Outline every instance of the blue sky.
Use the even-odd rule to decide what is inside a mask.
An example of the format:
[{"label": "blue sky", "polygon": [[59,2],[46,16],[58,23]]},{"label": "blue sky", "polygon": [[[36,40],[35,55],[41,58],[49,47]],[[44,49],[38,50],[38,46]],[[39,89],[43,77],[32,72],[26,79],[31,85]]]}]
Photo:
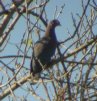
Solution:
[{"label": "blue sky", "polygon": [[[65,5],[64,9],[62,13],[59,17],[60,18],[58,18],[61,24],[61,26],[57,28],[56,27],[56,32],[57,38],[59,41],[64,40],[68,37],[69,37],[67,32],[69,29],[69,31],[72,35],[74,31],[75,30],[73,26],[71,14],[72,12],[74,16],[77,20],[78,19],[77,22],[77,24],[79,19],[78,18],[76,15],[78,13],[80,16],[82,13],[81,0],[50,0],[50,1],[47,6],[46,8],[47,16],[47,17],[49,21],[53,19],[54,11],[55,13],[55,9],[56,5],[58,8],[58,12],[60,8],[61,10],[61,6],[65,3]],[[27,26],[26,25],[26,21],[22,16],[17,23],[12,31],[11,30],[10,37],[10,41],[5,49],[2,53],[2,55],[0,52],[0,56],[13,55],[15,55],[16,54],[18,49],[13,45],[9,43],[16,43],[14,44],[19,45],[21,41],[22,36],[25,31]],[[37,92],[41,92],[42,96],[44,96],[45,91],[44,93],[43,88],[44,87],[40,87]],[[16,94],[17,92],[19,96],[21,94],[20,92],[24,90],[19,90],[18,88],[15,92]],[[28,69],[29,67],[29,62],[30,62],[29,60],[26,64],[25,62],[25,67],[26,65]],[[32,98],[30,95],[29,100],[30,101],[32,101]],[[40,23],[42,26],[40,27],[44,28],[44,31],[45,29],[43,25]],[[67,48],[68,44],[72,44],[70,43],[67,44],[66,42],[66,46]],[[33,101],[40,101],[38,100],[37,100],[33,99]],[[8,62],[11,60],[6,60],[6,62]],[[5,99],[3,100],[1,101],[8,101]],[[5,1],[8,3],[10,0]],[[32,17],[31,19],[33,20],[33,18],[32,16],[29,17]],[[24,87],[26,85],[25,83]],[[29,56],[31,55],[30,53]],[[36,36],[37,38],[37,35]],[[13,68],[13,65],[12,66]]]},{"label": "blue sky", "polygon": [[[68,37],[67,31],[69,30],[69,31],[72,35],[74,31],[74,29],[72,21],[71,14],[72,12],[73,14],[76,18],[76,14],[79,13],[79,14],[80,16],[81,14],[82,12],[81,11],[81,5],[80,0],[73,0],[73,2],[70,0],[51,0],[49,4],[48,4],[46,8],[47,14],[48,19],[49,21],[53,19],[54,11],[55,13],[55,9],[56,5],[58,7],[58,11],[60,10],[62,5],[65,3],[65,7],[62,13],[59,17],[60,18],[58,18],[61,24],[61,27],[58,27],[56,30],[57,39],[60,41],[63,40]],[[14,28],[11,32],[10,35],[11,35],[10,39],[11,37],[11,43],[14,43],[19,44],[21,40],[20,40],[25,30],[22,29],[26,29],[26,21],[22,16],[17,23]],[[7,54],[11,53],[11,54],[13,53],[14,55],[14,51],[10,51],[10,49],[6,49],[5,51],[7,50],[6,54],[7,52]],[[44,30],[45,30],[45,29],[43,26]],[[12,44],[10,47],[12,46],[13,48]],[[16,48],[12,49],[15,50],[15,49]],[[81,12],[81,13],[80,13],[78,12]]]}]

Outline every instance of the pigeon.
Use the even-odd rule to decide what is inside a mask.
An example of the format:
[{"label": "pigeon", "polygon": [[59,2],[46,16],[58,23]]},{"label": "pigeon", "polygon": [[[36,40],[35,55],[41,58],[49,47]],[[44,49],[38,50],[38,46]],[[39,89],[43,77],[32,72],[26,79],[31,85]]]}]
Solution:
[{"label": "pigeon", "polygon": [[41,39],[36,42],[33,48],[32,59],[31,58],[30,69],[30,74],[31,72],[33,76],[38,73],[42,73],[40,72],[42,71],[47,68],[45,67],[50,63],[52,56],[54,56],[57,45],[57,41],[58,43],[55,32],[55,28],[60,25],[60,22],[58,20],[54,19],[55,20],[50,21],[47,26],[46,29],[45,34]]}]

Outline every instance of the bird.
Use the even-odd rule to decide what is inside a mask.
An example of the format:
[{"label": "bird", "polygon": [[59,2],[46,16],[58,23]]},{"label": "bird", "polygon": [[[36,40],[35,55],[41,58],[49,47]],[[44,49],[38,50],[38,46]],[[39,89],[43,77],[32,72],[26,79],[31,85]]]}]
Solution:
[{"label": "bird", "polygon": [[51,60],[52,56],[56,53],[55,52],[57,45],[57,41],[58,43],[55,32],[55,28],[58,26],[60,26],[60,24],[59,20],[55,19],[51,21],[47,24],[47,26],[45,32],[45,34],[41,39],[36,42],[33,48],[32,59],[31,58],[30,68],[30,72],[33,76],[38,73],[41,73],[42,69],[43,71],[45,66],[46,68],[46,64],[47,66],[48,64]]}]

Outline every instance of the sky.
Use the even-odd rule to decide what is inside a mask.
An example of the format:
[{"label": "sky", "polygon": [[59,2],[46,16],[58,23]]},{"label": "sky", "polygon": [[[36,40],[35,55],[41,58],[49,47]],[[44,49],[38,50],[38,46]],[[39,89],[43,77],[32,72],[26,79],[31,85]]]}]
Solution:
[{"label": "sky", "polygon": [[[58,9],[58,11],[60,10],[62,5],[65,4],[64,10],[63,10],[61,15],[58,17],[60,18],[58,18],[61,24],[61,27],[58,27],[56,30],[57,39],[60,41],[63,40],[68,37],[67,31],[69,30],[70,33],[73,34],[72,32],[74,31],[73,23],[72,22],[71,13],[73,13],[73,14],[76,18],[76,14],[80,12],[81,12],[81,4],[80,0],[73,0],[73,3],[72,0],[51,0],[47,6],[46,8],[48,20],[50,21],[51,20],[55,17],[53,16],[55,11],[56,5]],[[26,21],[22,16],[17,23],[14,28],[11,32],[10,35],[11,35],[10,39],[11,37],[11,42],[9,43],[17,43],[15,44],[21,43],[18,41],[22,41],[19,39],[21,39],[22,35],[21,33],[24,33],[25,30],[24,31],[22,30],[27,28],[26,27]],[[14,51],[10,51],[10,49],[6,49],[5,51],[7,50],[6,54],[7,52],[9,55],[9,53],[13,54],[12,53],[14,54]],[[8,0],[6,1],[11,1],[9,0]],[[81,16],[81,13],[80,14]],[[14,49],[15,51],[15,48]]]},{"label": "sky", "polygon": [[[74,29],[72,21],[71,13],[73,14],[76,19],[78,19],[77,14],[81,15],[82,13],[81,0],[50,0],[50,1],[47,6],[46,8],[47,16],[47,17],[49,21],[53,19],[55,17],[53,16],[55,11],[56,5],[59,12],[60,10],[62,5],[65,4],[64,10],[63,10],[58,19],[60,21],[61,25],[60,27],[56,28],[56,33],[58,41],[61,41],[69,37],[67,32],[69,31],[71,34],[72,35],[75,29]],[[11,30],[10,37],[10,42],[8,42],[8,44],[4,51],[3,50],[2,55],[0,52],[0,56],[13,55],[15,55],[17,53],[17,49],[13,44],[19,45],[20,44],[23,33],[24,33],[27,26],[26,23],[26,21],[22,16],[17,23],[12,31]],[[45,92],[41,89],[43,89],[43,87],[39,87],[41,88],[36,91],[39,92],[43,92],[41,93],[43,97]],[[18,88],[15,92],[16,94],[17,92],[19,96],[21,94],[20,92],[24,90],[19,89],[18,91]],[[32,97],[30,96],[28,101],[40,101],[38,100],[32,99]],[[29,62],[25,63],[25,67],[26,65],[29,69]],[[66,43],[66,47],[69,46],[67,45],[72,43]],[[40,27],[44,28],[45,31],[45,27],[43,25]],[[11,1],[9,0],[4,1],[7,2],[7,3]],[[7,101],[6,97],[4,100],[1,101]],[[6,60],[6,62],[9,62],[9,60]],[[26,91],[22,92],[22,93],[26,93],[24,92]],[[30,18],[31,16],[33,20],[33,18],[31,15]],[[35,41],[36,41],[36,37],[35,40],[33,39]],[[23,85],[26,86],[26,84]],[[31,55],[30,53],[29,56]],[[78,24],[78,21],[77,22]],[[12,66],[13,68],[13,65]]]}]

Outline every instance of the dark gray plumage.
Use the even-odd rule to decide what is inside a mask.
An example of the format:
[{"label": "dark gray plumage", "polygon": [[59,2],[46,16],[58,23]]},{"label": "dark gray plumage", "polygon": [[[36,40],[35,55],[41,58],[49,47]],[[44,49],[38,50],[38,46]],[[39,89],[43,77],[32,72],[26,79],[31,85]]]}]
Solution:
[{"label": "dark gray plumage", "polygon": [[31,70],[30,71],[33,75],[33,76],[38,73],[39,73],[43,70],[43,66],[48,64],[51,60],[51,58],[55,53],[56,48],[57,44],[57,41],[55,33],[55,27],[60,25],[60,22],[57,20],[52,20],[47,26],[45,34],[45,36],[35,43],[35,45],[33,49],[32,59],[31,62],[30,66]]}]

